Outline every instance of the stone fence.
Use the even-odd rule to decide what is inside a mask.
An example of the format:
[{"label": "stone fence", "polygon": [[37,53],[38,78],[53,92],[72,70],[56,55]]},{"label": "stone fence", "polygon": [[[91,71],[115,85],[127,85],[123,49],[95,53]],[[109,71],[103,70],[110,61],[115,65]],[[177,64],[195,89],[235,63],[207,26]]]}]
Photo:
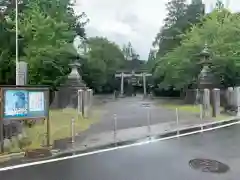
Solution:
[{"label": "stone fence", "polygon": [[87,116],[90,109],[92,105],[93,97],[93,90],[85,87],[83,88],[68,88],[60,89],[60,91],[56,91],[55,94],[54,99],[50,107],[52,109],[56,109],[73,108],[75,109],[85,117]]},{"label": "stone fence", "polygon": [[202,104],[204,109],[204,107],[208,109],[211,105],[213,107],[213,111],[218,111],[216,112],[217,114],[221,106],[226,110],[224,111],[229,111],[238,113],[238,111],[240,104],[240,87],[230,87],[227,89],[207,89],[202,90],[196,89],[191,89],[186,91],[185,102],[187,104]]}]

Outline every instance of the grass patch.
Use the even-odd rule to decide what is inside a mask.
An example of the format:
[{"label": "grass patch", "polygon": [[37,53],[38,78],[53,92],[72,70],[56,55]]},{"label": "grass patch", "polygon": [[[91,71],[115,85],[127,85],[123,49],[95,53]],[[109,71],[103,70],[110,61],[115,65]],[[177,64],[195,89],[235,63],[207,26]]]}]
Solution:
[{"label": "grass patch", "polygon": [[[200,113],[200,106],[194,105],[177,104],[172,104],[170,103],[168,104],[164,104],[160,106],[167,108],[168,109],[176,110],[174,109],[178,108],[179,111],[193,113]],[[224,120],[230,117],[232,116],[230,116],[225,114],[221,114],[217,117],[213,118],[213,119],[221,121],[222,120]],[[224,110],[223,107],[220,107],[220,111],[223,111]],[[212,112],[212,109],[209,111]]]},{"label": "grass patch", "polygon": [[[50,110],[49,118],[50,120],[50,143],[53,144],[54,140],[57,140],[65,138],[71,137],[71,119],[74,118],[75,120],[75,133],[78,133],[88,129],[90,125],[96,122],[100,113],[100,111],[93,110],[94,113],[92,113],[91,118],[84,118],[79,115],[75,109],[65,109],[63,110]],[[24,130],[28,138],[31,142],[31,144],[23,149],[23,150],[30,149],[35,149],[40,148],[45,144],[46,146],[46,144],[46,143],[47,121],[39,120],[36,124],[31,127],[24,126]],[[17,139],[16,138],[12,138],[12,146],[9,153],[19,152],[22,151],[19,147],[19,143]]]},{"label": "grass patch", "polygon": [[193,113],[200,113],[200,107],[198,106],[191,105],[187,105],[171,104],[165,104],[162,106],[168,109],[174,109],[178,108],[179,111],[183,111]]}]

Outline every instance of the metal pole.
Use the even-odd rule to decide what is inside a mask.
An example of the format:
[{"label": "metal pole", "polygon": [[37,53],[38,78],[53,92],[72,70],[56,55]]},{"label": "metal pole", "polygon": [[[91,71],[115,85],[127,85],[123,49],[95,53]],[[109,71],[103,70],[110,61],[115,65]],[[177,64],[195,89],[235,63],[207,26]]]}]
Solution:
[{"label": "metal pole", "polygon": [[237,111],[237,117],[240,117],[240,106],[238,106]]},{"label": "metal pole", "polygon": [[114,90],[113,95],[114,100],[116,100],[116,90]]},{"label": "metal pole", "polygon": [[176,115],[177,129],[177,135],[179,135],[179,117],[178,108],[176,108]]},{"label": "metal pole", "polygon": [[50,147],[51,139],[51,129],[50,118],[49,114],[50,106],[49,108],[50,104],[49,106],[50,102],[49,104],[50,91],[48,89],[45,94],[46,94],[46,102],[45,100],[46,104],[45,103],[47,110],[47,132],[46,136],[47,140],[46,138],[47,142],[47,147]]},{"label": "metal pole", "polygon": [[0,150],[2,150],[0,152],[3,153],[4,153],[4,131],[3,133],[4,129],[3,121],[1,118],[0,123],[0,134],[1,132],[0,136],[0,140],[1,146]]},{"label": "metal pole", "polygon": [[144,93],[144,97],[148,96],[147,95],[146,86],[146,74],[144,73],[142,74],[143,78],[143,83]]},{"label": "metal pole", "polygon": [[71,142],[74,143],[75,141],[75,120],[73,117],[71,120],[71,138],[72,136]]},{"label": "metal pole", "polygon": [[122,71],[121,76],[121,96],[123,96],[124,92],[124,73]]},{"label": "metal pole", "polygon": [[85,90],[83,90],[82,93],[82,117],[85,118]]},{"label": "metal pole", "polygon": [[19,77],[18,70],[18,0],[15,0],[15,12],[16,10],[15,15],[15,20],[16,32],[15,34],[16,38],[15,36],[16,40],[16,48],[15,46],[16,54],[16,60],[15,58],[16,62],[16,85],[19,85],[19,79],[18,75]]},{"label": "metal pole", "polygon": [[3,109],[3,91],[1,87],[0,89],[0,100],[1,98],[0,105],[0,152],[3,153],[4,151],[4,134],[3,130],[4,132],[3,117],[3,113],[4,115],[3,111],[4,107]]},{"label": "metal pole", "polygon": [[[201,123],[202,125],[203,120],[203,108],[201,103],[200,106],[200,119]],[[203,126],[201,125],[201,131],[203,131]]]},{"label": "metal pole", "polygon": [[114,141],[116,144],[117,134],[117,116],[118,115],[114,114]]},{"label": "metal pole", "polygon": [[148,135],[150,138],[151,130],[151,116],[150,107],[147,108],[148,112],[147,111],[148,115],[147,120],[148,124]]},{"label": "metal pole", "polygon": [[203,117],[203,113],[202,104],[198,105],[200,106],[200,119],[202,122]]}]

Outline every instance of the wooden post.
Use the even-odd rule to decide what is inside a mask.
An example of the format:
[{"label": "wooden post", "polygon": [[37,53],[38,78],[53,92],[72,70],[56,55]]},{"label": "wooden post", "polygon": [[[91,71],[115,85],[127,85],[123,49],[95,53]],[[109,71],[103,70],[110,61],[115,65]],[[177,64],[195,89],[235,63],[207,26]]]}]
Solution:
[{"label": "wooden post", "polygon": [[47,110],[46,108],[47,112],[47,147],[50,147],[50,137],[51,139],[50,135],[51,131],[50,133],[50,125],[49,110],[49,106],[50,106],[49,102],[50,104],[49,99],[49,88],[46,93],[46,106]]},{"label": "wooden post", "polygon": [[3,115],[4,111],[3,113],[4,108],[3,105],[4,105],[3,100],[4,102],[3,91],[1,87],[0,92],[0,144],[1,142],[0,152],[3,153],[4,151],[4,134],[3,130],[4,132],[3,119]]}]

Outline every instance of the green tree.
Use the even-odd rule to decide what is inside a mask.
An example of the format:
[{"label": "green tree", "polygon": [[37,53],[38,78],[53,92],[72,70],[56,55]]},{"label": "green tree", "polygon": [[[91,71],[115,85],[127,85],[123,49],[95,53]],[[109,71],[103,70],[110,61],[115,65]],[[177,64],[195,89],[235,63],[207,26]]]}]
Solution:
[{"label": "green tree", "polygon": [[3,84],[14,84],[15,82],[15,66],[14,68],[15,60],[14,62],[15,54],[15,33],[10,30],[13,28],[13,25],[9,23],[9,21],[12,17],[13,15],[12,10],[12,6],[10,6],[10,2],[6,0],[0,0],[0,42],[1,40],[0,47],[0,83]]},{"label": "green tree", "polygon": [[166,7],[168,12],[167,16],[164,21],[164,25],[161,29],[159,33],[157,35],[154,42],[153,41],[153,45],[159,49],[157,54],[161,57],[176,47],[180,45],[182,39],[181,35],[191,29],[192,25],[199,23],[204,13],[204,6],[201,0],[193,0],[191,4],[187,5],[186,1],[182,0],[172,0],[167,3]]},{"label": "green tree", "polygon": [[[24,0],[19,2],[19,59],[28,62],[29,66],[29,84],[41,84],[50,85],[52,89],[55,89],[60,83],[64,81],[69,70],[68,63],[77,56],[75,49],[72,46],[72,42],[75,36],[78,35],[85,38],[85,33],[84,26],[88,20],[84,21],[85,15],[83,12],[80,16],[75,16],[73,9],[73,4],[68,0],[54,0],[50,2],[46,0]],[[0,1],[0,3],[4,9],[1,14],[1,22],[0,20],[1,33],[0,37],[2,42],[0,46],[0,61],[1,65],[0,74],[0,81],[4,84],[10,84],[13,82],[15,71],[14,72],[15,56],[15,6],[14,1],[7,0],[5,1]]]},{"label": "green tree", "polygon": [[221,11],[216,10],[204,18],[203,22],[199,25],[194,26],[191,31],[184,36],[180,46],[175,49],[167,54],[160,60],[158,60],[158,64],[155,71],[155,75],[158,77],[164,77],[163,81],[161,85],[164,87],[168,87],[173,86],[179,89],[188,87],[195,84],[199,73],[202,67],[199,64],[200,59],[197,55],[200,53],[203,48],[205,43],[207,42],[212,56],[210,60],[212,64],[211,69],[217,79],[220,86],[226,86],[239,84],[239,71],[240,73],[239,64],[239,55],[240,51],[239,44],[240,40],[237,35],[239,32],[239,23],[240,19],[238,14],[232,14],[223,8]]},{"label": "green tree", "polygon": [[82,71],[82,76],[84,80],[88,85],[96,90],[100,91],[105,88],[108,87],[109,89],[113,89],[115,85],[114,83],[115,79],[115,72],[120,69],[123,68],[125,60],[124,61],[124,56],[120,48],[115,43],[111,42],[107,39],[102,37],[92,37],[94,38],[90,38],[86,41],[88,41],[89,50],[85,59],[83,60],[81,69]]},{"label": "green tree", "polygon": [[69,71],[68,66],[70,62],[72,56],[76,55],[76,53],[71,45],[71,42],[75,35],[75,33],[73,30],[69,30],[69,24],[61,20],[56,19],[51,17],[47,12],[41,11],[40,5],[36,2],[32,2],[28,4],[29,8],[27,8],[21,18],[19,26],[20,34],[24,40],[26,45],[24,48],[24,55],[20,58],[25,61],[29,64],[29,84],[42,84],[49,85],[53,88],[56,88]]},{"label": "green tree", "polygon": [[155,51],[151,49],[149,53],[148,58],[147,65],[150,72],[154,72],[154,68],[156,67],[155,61],[156,63],[156,51]]},{"label": "green tree", "polygon": [[172,49],[178,45],[180,41],[178,36],[181,32],[180,33],[181,29],[178,28],[178,25],[183,21],[180,22],[180,19],[185,15],[187,6],[185,0],[171,0],[166,4],[166,8],[168,12],[167,16],[164,21],[164,25],[156,36],[155,40],[153,43],[154,46],[159,48],[158,55],[161,56],[162,56]]}]

